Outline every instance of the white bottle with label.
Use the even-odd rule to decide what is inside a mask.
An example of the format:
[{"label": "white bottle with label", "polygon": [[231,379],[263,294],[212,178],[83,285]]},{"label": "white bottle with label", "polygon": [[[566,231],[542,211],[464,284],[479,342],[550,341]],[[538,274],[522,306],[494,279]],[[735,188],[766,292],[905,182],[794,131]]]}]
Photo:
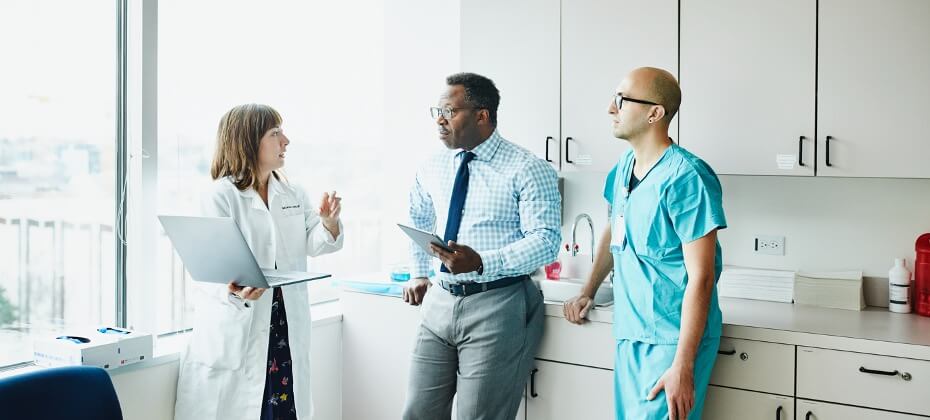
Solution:
[{"label": "white bottle with label", "polygon": [[911,312],[910,292],[911,282],[911,274],[905,266],[905,260],[902,258],[895,258],[894,265],[889,272],[889,310],[892,312],[903,313],[907,313]]}]

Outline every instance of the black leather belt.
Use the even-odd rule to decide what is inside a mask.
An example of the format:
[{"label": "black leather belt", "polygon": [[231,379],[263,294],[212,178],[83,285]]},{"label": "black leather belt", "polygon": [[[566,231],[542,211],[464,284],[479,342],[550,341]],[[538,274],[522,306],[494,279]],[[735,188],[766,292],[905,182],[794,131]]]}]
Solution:
[{"label": "black leather belt", "polygon": [[472,295],[486,291],[513,285],[529,279],[529,275],[520,275],[522,276],[509,277],[503,278],[488,282],[449,283],[444,281],[439,281],[440,286],[454,296],[463,297]]}]

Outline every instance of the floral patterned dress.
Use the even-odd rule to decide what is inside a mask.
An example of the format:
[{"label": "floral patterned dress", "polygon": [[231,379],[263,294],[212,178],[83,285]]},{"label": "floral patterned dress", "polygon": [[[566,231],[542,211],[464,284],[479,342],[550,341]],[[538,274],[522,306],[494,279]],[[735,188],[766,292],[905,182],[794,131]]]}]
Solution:
[{"label": "floral patterned dress", "polygon": [[287,420],[296,419],[295,403],[293,397],[293,387],[292,364],[288,339],[288,330],[283,293],[280,287],[274,287],[273,296],[266,377],[266,382],[263,400],[261,420]]}]

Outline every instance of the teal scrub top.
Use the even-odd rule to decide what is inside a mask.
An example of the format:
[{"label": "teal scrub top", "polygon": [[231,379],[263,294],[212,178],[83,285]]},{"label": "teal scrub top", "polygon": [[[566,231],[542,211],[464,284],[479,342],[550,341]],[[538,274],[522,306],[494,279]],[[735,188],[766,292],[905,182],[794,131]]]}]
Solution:
[{"label": "teal scrub top", "polygon": [[[633,153],[630,149],[607,176],[604,195],[610,205],[611,241],[610,249],[614,262],[614,332],[616,340],[631,340],[654,344],[676,344],[679,339],[683,298],[688,280],[682,246],[726,226],[720,182],[713,170],[703,161],[678,145],[672,143],[653,167],[628,194],[634,159]],[[719,338],[722,328],[722,318],[715,286],[702,339]],[[718,240],[716,245],[715,266],[715,282],[719,279],[722,269],[721,247]]]}]

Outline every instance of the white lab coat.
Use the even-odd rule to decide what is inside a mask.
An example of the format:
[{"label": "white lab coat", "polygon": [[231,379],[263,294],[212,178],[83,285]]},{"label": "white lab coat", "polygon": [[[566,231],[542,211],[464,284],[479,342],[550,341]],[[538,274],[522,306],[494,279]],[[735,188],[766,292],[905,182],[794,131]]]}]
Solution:
[{"label": "white lab coat", "polygon": [[[247,307],[242,302],[230,297],[226,285],[195,282],[195,317],[192,338],[180,368],[175,415],[176,420],[238,419],[259,420],[265,381],[272,297],[271,289]],[[340,250],[343,242],[342,225],[339,238],[335,238],[322,226],[317,212],[302,189],[284,183],[271,176],[269,185],[267,209],[256,190],[239,191],[229,178],[216,180],[204,200],[203,211],[205,216],[232,216],[261,267],[285,270],[306,271],[306,256],[315,256]],[[287,315],[290,350],[293,363],[293,388],[298,419],[310,419],[312,415],[310,368],[310,343],[311,321],[307,282],[282,287]]]}]

